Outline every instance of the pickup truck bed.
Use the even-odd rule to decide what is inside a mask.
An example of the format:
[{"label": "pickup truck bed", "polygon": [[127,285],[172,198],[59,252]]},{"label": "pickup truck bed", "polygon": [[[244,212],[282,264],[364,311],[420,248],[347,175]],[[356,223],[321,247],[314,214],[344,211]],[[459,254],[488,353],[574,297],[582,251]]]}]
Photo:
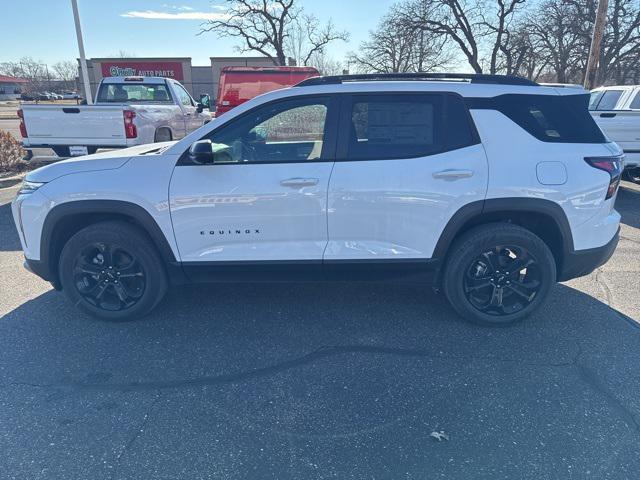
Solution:
[{"label": "pickup truck bed", "polygon": [[123,148],[150,143],[180,139],[211,120],[211,113],[203,111],[208,106],[195,102],[184,87],[174,80],[156,77],[110,77],[102,80],[98,89],[97,102],[93,105],[49,105],[23,104],[19,112],[24,147],[28,150],[35,148],[52,148],[58,156],[72,156],[93,153],[99,148]]}]

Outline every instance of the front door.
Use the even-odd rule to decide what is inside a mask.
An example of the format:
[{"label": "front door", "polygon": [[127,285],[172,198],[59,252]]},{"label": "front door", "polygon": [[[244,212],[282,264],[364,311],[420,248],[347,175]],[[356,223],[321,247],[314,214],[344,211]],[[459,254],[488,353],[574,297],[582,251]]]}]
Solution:
[{"label": "front door", "polygon": [[178,98],[183,115],[184,131],[188,134],[196,130],[204,124],[204,117],[197,109],[196,103],[188,92],[183,87],[180,83],[174,82],[173,86]]},{"label": "front door", "polygon": [[206,265],[215,262],[320,262],[327,243],[327,190],[333,162],[335,135],[329,126],[335,127],[333,100],[327,96],[306,96],[274,102],[260,106],[225,123],[203,138],[211,140],[217,156],[215,164],[199,165],[191,162],[186,151],[175,169],[170,186],[170,208],[178,248],[184,265]]}]

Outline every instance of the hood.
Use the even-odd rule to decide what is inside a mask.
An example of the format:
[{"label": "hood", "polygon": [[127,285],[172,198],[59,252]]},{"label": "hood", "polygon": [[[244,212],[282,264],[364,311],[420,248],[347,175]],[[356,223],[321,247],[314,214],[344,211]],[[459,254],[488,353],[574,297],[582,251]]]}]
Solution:
[{"label": "hood", "polygon": [[27,175],[26,180],[34,182],[48,182],[65,175],[92,171],[109,170],[120,168],[133,157],[153,153],[157,153],[173,145],[176,142],[161,142],[163,143],[146,144],[119,150],[113,150],[85,156],[71,158],[53,163],[34,170]]}]

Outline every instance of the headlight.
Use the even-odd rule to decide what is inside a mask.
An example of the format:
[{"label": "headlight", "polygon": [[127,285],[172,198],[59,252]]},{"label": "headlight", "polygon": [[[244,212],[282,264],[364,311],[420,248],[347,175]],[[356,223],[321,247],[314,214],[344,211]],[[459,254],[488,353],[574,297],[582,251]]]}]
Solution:
[{"label": "headlight", "polygon": [[32,193],[46,183],[42,182],[33,182],[25,180],[24,180],[19,190],[18,191],[18,195],[28,194]]}]

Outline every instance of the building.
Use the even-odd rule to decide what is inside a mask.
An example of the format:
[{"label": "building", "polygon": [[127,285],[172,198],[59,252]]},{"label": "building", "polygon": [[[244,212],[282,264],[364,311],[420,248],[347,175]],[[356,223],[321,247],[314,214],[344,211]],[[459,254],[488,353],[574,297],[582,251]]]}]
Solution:
[{"label": "building", "polygon": [[[93,58],[87,60],[87,64],[90,83],[94,99],[100,80],[105,77],[114,76],[156,76],[172,78],[184,85],[194,98],[198,99],[201,94],[209,94],[212,100],[216,99],[220,72],[224,66],[272,66],[273,62],[268,57],[210,57],[210,66],[193,66],[189,57],[168,57],[166,58]],[[83,82],[79,80],[78,84],[82,86]]]},{"label": "building", "polygon": [[0,75],[0,100],[14,100],[19,99],[21,94],[24,90],[28,81],[22,78]]}]

